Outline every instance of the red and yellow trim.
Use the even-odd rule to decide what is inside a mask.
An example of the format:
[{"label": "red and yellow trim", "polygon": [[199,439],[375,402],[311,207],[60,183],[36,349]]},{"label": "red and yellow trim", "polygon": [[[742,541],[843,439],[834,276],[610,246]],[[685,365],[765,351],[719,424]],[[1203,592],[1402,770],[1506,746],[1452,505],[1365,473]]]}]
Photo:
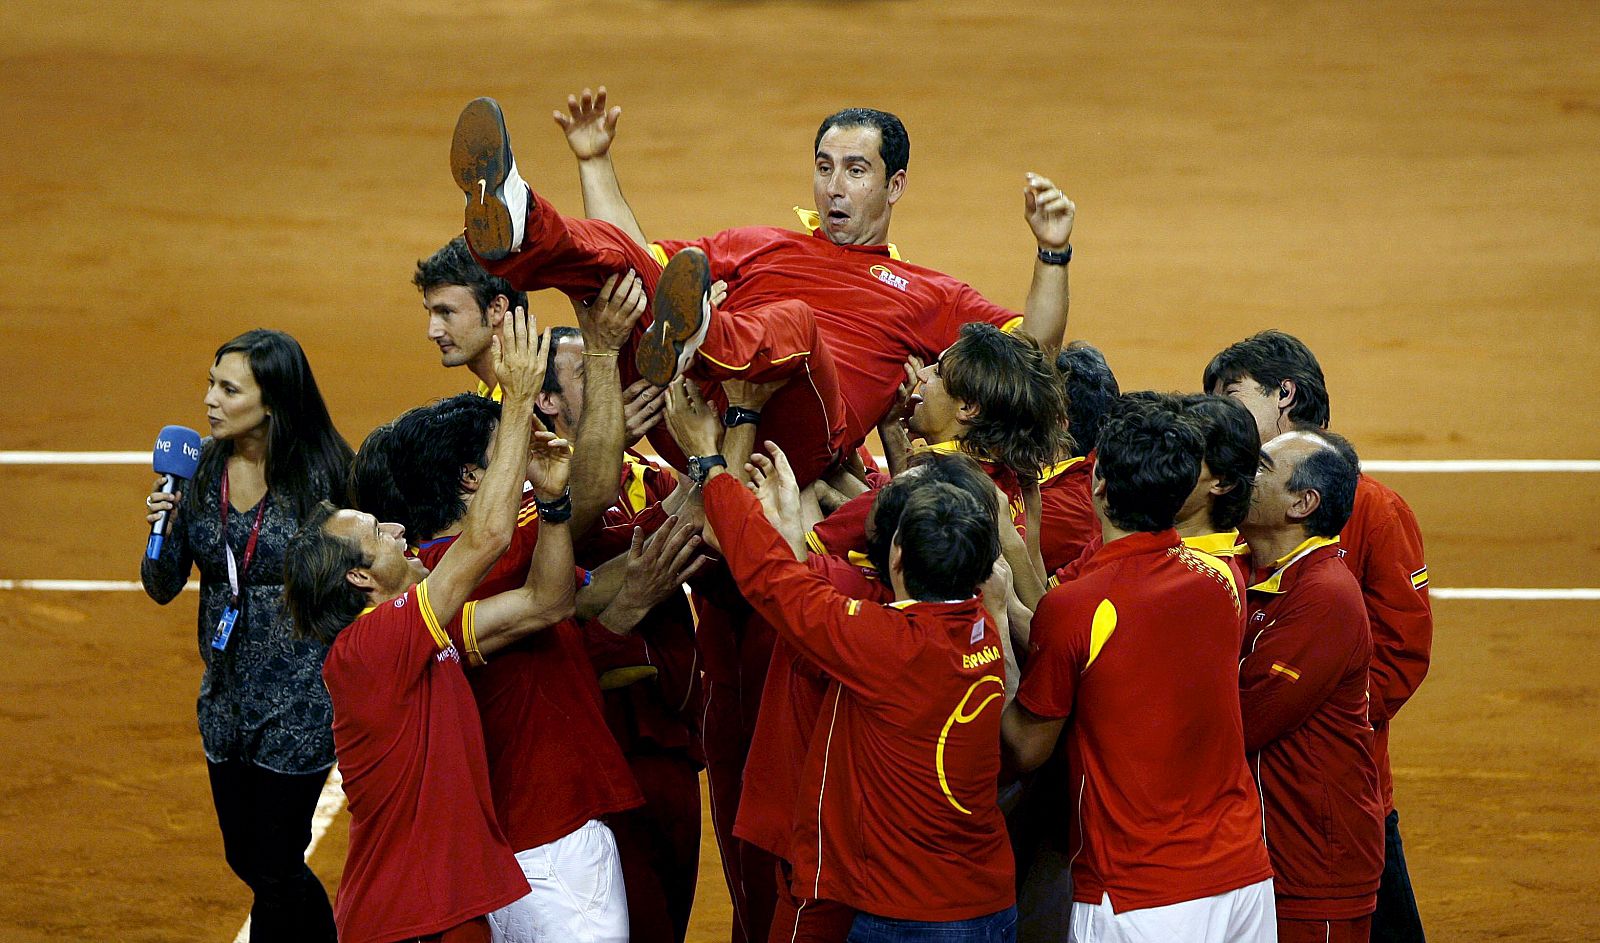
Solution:
[{"label": "red and yellow trim", "polygon": [[1283,575],[1293,564],[1314,550],[1339,543],[1339,537],[1309,537],[1288,554],[1273,563],[1274,572],[1266,579],[1249,587],[1250,590],[1278,594],[1285,592],[1281,587]]},{"label": "red and yellow trim", "polygon": [[468,601],[463,607],[461,615],[462,629],[465,652],[469,666],[475,667],[485,665],[485,658],[479,648],[476,634],[475,621],[476,601]]},{"label": "red and yellow trim", "polygon": [[[796,213],[803,228],[809,233],[814,233],[820,226],[820,216],[816,211],[793,205],[792,210]],[[895,243],[886,243],[890,259],[898,261],[903,261]]]},{"label": "red and yellow trim", "polygon": [[425,579],[416,585],[415,590],[417,596],[418,606],[426,626],[434,642],[441,651],[451,647],[451,640],[440,624],[431,604],[427,583]]}]

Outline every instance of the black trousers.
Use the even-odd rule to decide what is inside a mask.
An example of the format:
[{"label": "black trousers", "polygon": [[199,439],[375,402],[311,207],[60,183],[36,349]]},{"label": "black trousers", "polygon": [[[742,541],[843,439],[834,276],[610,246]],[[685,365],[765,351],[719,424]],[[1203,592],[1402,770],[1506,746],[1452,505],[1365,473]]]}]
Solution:
[{"label": "black trousers", "polygon": [[1398,811],[1391,811],[1386,818],[1385,862],[1371,927],[1371,940],[1375,943],[1424,943],[1424,935],[1418,907],[1409,876],[1398,826]]},{"label": "black trousers", "polygon": [[208,764],[210,783],[228,865],[254,892],[250,937],[252,943],[274,943],[278,941],[336,941],[332,910],[324,886],[304,862],[304,852],[309,843],[312,817],[328,771],[305,774],[280,774],[239,760]]}]

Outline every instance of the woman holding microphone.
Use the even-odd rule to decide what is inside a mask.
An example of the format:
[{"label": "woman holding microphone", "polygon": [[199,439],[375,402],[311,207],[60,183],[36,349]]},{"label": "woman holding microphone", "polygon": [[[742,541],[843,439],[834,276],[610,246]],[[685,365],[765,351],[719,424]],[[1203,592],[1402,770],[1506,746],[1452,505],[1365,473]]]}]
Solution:
[{"label": "woman holding microphone", "polygon": [[195,565],[200,573],[199,648],[205,667],[196,710],[228,866],[254,891],[250,933],[253,941],[334,941],[334,923],[326,892],[303,858],[318,797],[334,760],[329,699],[320,674],[326,647],[294,637],[281,599],[284,548],[306,514],[322,499],[341,500],[353,452],[333,425],[301,346],[285,332],[257,329],[226,342],[215,355],[204,400],[210,429],[194,479],[179,493],[154,492],[145,499],[150,523],[164,510],[172,514],[158,559],[142,559],[141,574],[146,593],[163,605],[178,595]]}]

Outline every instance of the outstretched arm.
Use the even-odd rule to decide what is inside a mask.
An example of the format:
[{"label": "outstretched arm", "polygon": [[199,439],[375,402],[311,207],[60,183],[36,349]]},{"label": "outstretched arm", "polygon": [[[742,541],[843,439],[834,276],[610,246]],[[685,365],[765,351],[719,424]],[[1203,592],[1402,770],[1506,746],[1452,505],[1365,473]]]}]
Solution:
[{"label": "outstretched arm", "polygon": [[591,302],[573,304],[585,347],[581,358],[584,379],[583,412],[576,431],[577,451],[572,472],[574,512],[572,527],[575,534],[584,535],[599,523],[606,509],[615,501],[622,464],[625,431],[618,361],[619,354],[648,303],[642,280],[632,271],[609,277]]},{"label": "outstretched arm", "polygon": [[[1068,264],[1051,264],[1036,257],[1021,328],[1046,348],[1059,348],[1064,341],[1069,307]],[[1068,253],[1075,216],[1075,205],[1047,178],[1029,172],[1025,192],[1025,216],[1042,252]]]},{"label": "outstretched arm", "polygon": [[[463,633],[469,655],[489,655],[525,636],[574,615],[574,568],[571,532],[567,519],[548,516],[541,510],[540,528],[524,586],[482,600],[473,607],[474,611],[463,619]],[[537,499],[543,503],[556,502],[566,493],[572,450],[566,442],[547,432],[538,432],[527,469]]]},{"label": "outstretched arm", "polygon": [[612,223],[641,246],[648,246],[648,241],[622,193],[609,152],[621,112],[621,107],[607,108],[607,90],[602,85],[596,93],[587,88],[579,95],[568,95],[566,115],[558,110],[553,113],[554,120],[562,129],[579,166],[581,188],[587,217]]},{"label": "outstretched arm", "polygon": [[[476,586],[511,542],[520,506],[522,486],[527,468],[535,398],[543,382],[550,343],[549,332],[535,338],[533,319],[520,307],[503,321],[500,332],[492,341],[496,377],[502,389],[502,411],[487,469],[464,517],[461,532],[428,577],[430,604],[441,625],[453,621]],[[556,441],[553,435],[542,432],[541,436]]]}]

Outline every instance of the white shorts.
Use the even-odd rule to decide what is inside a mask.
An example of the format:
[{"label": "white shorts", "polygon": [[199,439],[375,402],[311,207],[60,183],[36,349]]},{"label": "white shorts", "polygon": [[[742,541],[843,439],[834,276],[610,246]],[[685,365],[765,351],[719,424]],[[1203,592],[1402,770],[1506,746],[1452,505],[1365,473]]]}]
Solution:
[{"label": "white shorts", "polygon": [[1097,904],[1073,902],[1070,943],[1246,943],[1277,943],[1273,882],[1268,880],[1210,897],[1157,907],[1114,913],[1108,894]]},{"label": "white shorts", "polygon": [[516,856],[529,883],[531,891],[520,900],[487,915],[493,943],[628,943],[629,924],[623,877],[614,836],[607,826],[593,819],[569,834],[550,843],[520,852]]}]

